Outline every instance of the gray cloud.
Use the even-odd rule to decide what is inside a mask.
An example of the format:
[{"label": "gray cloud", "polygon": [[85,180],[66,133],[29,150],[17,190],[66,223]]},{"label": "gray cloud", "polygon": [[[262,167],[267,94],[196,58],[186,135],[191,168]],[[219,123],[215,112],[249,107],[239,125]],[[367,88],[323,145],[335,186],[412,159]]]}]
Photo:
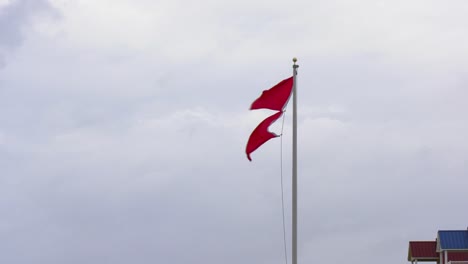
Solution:
[{"label": "gray cloud", "polygon": [[[3,48],[11,50],[22,44],[0,76],[0,233],[0,263],[240,263],[284,263],[283,257],[279,163],[279,140],[273,140],[254,153],[252,163],[248,162],[243,151],[249,134],[267,112],[248,112],[248,105],[265,89],[291,74],[290,56],[299,56],[300,253],[301,262],[327,262],[392,263],[405,261],[408,240],[433,239],[437,230],[465,228],[467,213],[459,208],[465,208],[468,145],[465,138],[468,132],[464,66],[466,62],[465,34],[457,22],[466,22],[465,1],[444,2],[444,13],[436,1],[395,1],[384,6],[382,2],[366,1],[367,6],[339,1],[288,3],[274,1],[267,7],[257,1],[225,3],[202,1],[193,7],[177,1],[104,1],[50,1],[65,18],[23,35],[21,28],[29,26],[35,14],[47,6],[46,2],[17,1],[2,9],[10,12],[8,25],[17,25],[11,39],[2,41]],[[287,215],[290,211],[290,113],[288,109],[284,137],[284,169]],[[424,53],[427,47],[441,46],[433,53]],[[440,41],[438,33],[458,42]]]},{"label": "gray cloud", "polygon": [[0,8],[0,35],[2,36],[0,39],[0,67],[5,66],[5,59],[4,57],[6,53],[19,47],[23,42],[25,37],[23,32],[33,23],[34,17],[40,16],[46,14],[50,15],[53,14],[57,15],[56,11],[55,11],[47,0],[13,0],[6,5]]},{"label": "gray cloud", "polygon": [[0,68],[3,68],[6,64],[5,60],[3,56],[0,56]]}]

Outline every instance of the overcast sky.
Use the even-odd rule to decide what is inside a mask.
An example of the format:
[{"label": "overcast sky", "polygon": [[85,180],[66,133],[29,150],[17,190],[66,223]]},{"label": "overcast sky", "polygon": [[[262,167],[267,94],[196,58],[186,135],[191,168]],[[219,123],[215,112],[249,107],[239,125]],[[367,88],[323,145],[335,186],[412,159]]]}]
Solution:
[{"label": "overcast sky", "polygon": [[[247,111],[252,101],[266,89],[292,74],[292,56],[299,58],[299,263],[406,263],[408,240],[434,240],[438,229],[466,229],[468,216],[468,3],[464,0],[367,0],[357,1],[335,0],[290,1],[232,0],[0,0],[0,263],[16,264],[149,263],[188,264],[284,263],[280,178],[280,139],[274,139],[252,154],[253,162],[247,160],[244,150],[249,134],[270,111]],[[287,111],[283,143],[287,237],[290,238],[291,113]],[[276,123],[271,129],[278,134],[281,127]]]}]

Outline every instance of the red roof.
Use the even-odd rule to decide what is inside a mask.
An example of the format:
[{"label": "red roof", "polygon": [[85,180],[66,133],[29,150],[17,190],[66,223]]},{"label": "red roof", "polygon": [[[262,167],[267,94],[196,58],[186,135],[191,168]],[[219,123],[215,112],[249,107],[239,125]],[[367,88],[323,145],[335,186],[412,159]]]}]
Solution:
[{"label": "red roof", "polygon": [[468,261],[468,252],[449,252],[448,255],[448,260],[451,261]]},{"label": "red roof", "polygon": [[408,260],[409,261],[416,259],[421,260],[434,260],[434,261],[439,259],[439,255],[437,254],[436,249],[437,244],[436,241],[410,241],[409,243]]}]

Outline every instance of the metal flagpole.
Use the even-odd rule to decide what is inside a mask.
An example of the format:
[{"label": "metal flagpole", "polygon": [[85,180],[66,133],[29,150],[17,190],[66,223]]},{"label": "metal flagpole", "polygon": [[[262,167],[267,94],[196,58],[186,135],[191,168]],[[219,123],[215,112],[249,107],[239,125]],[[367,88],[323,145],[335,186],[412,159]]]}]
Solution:
[{"label": "metal flagpole", "polygon": [[292,264],[297,264],[297,83],[297,68],[300,66],[296,64],[298,58],[293,58],[293,111],[293,143],[292,150],[293,148],[292,167],[293,171],[292,172]]}]

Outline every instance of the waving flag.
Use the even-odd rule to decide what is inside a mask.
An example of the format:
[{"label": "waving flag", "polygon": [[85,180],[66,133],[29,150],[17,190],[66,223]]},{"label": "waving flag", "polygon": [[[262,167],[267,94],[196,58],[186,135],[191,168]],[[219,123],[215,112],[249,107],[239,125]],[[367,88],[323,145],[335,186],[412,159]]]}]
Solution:
[{"label": "waving flag", "polygon": [[247,158],[251,161],[252,161],[250,154],[266,142],[271,139],[280,136],[268,131],[269,126],[273,123],[279,118],[280,118],[283,113],[284,112],[277,112],[277,113],[267,118],[260,123],[254,130],[250,136],[247,144],[246,149]]},{"label": "waving flag", "polygon": [[282,81],[270,89],[263,91],[260,97],[253,102],[250,109],[252,110],[259,109],[269,109],[278,111],[282,111],[288,100],[291,94],[292,89],[293,85],[293,76]]},{"label": "waving flag", "polygon": [[270,89],[263,91],[260,97],[253,102],[250,109],[252,110],[261,109],[269,109],[278,111],[278,112],[262,121],[255,129],[250,136],[246,148],[247,158],[252,161],[250,154],[270,139],[280,136],[268,131],[269,126],[277,120],[282,114],[291,94],[293,86],[293,76],[282,81]]}]

